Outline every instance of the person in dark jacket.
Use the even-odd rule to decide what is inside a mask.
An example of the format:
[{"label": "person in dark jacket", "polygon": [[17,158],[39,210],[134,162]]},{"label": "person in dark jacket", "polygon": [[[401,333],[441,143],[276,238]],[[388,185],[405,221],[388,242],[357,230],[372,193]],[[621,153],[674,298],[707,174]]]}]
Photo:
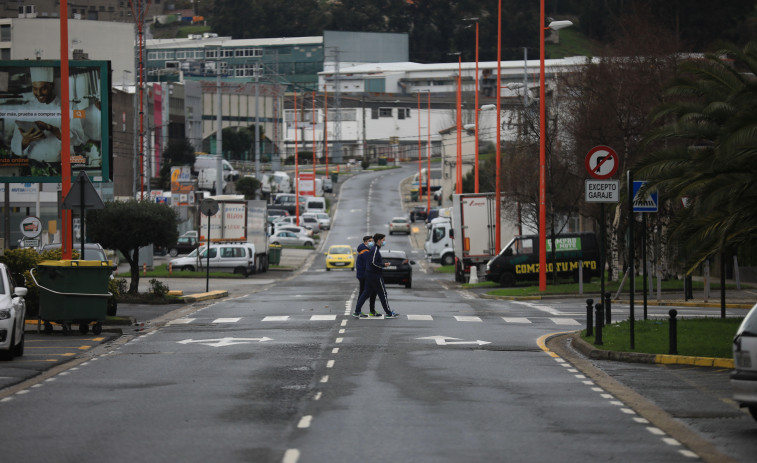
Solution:
[{"label": "person in dark jacket", "polygon": [[397,318],[400,316],[389,308],[385,286],[382,276],[383,268],[389,265],[388,261],[384,264],[380,251],[381,246],[385,243],[385,235],[377,232],[373,237],[374,246],[369,251],[365,270],[366,280],[365,288],[358,299],[355,311],[352,316],[358,318],[368,318],[368,316],[361,313],[362,306],[374,291],[378,296],[385,312],[384,318]]},{"label": "person in dark jacket", "polygon": [[[368,235],[363,237],[363,242],[357,248],[358,253],[355,266],[356,270],[356,276],[359,281],[359,288],[358,297],[362,294],[365,289],[365,277],[366,265],[370,250],[374,245],[372,236]],[[380,315],[375,312],[375,306],[376,294],[374,291],[370,296],[369,302],[370,314],[371,317],[379,317]]]}]

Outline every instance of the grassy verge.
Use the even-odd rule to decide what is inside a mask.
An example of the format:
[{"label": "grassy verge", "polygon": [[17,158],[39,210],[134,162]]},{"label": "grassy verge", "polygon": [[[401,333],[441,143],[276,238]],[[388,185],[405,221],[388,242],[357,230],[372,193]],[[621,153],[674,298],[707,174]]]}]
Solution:
[{"label": "grassy verge", "polygon": [[[702,318],[700,319],[678,319],[677,344],[678,355],[724,358],[732,358],[732,343],[733,337],[743,318]],[[605,326],[603,330],[603,345],[594,347],[605,350],[657,354],[669,354],[669,325],[668,320],[635,320],[635,350],[630,349],[630,322],[626,321]],[[585,330],[580,333],[584,340],[592,344],[595,340],[594,336],[586,336]]]}]

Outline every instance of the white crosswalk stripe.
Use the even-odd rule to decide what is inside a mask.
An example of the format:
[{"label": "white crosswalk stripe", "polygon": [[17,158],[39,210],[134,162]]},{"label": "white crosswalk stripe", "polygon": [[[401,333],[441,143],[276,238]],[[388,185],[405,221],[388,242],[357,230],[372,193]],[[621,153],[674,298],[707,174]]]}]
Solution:
[{"label": "white crosswalk stripe", "polygon": [[529,324],[533,323],[527,318],[523,317],[502,317],[503,320],[508,323],[514,323]]},{"label": "white crosswalk stripe", "polygon": [[[335,314],[316,314],[307,316],[271,315],[256,319],[262,322],[296,322],[306,319],[310,321],[334,321],[338,320],[348,321],[354,319],[347,314],[343,315]],[[495,317],[509,324],[541,324],[550,322],[557,325],[568,326],[582,326],[582,323],[572,318],[540,317]],[[215,318],[209,323],[209,319],[187,318],[181,318],[168,322],[166,326],[181,325],[186,325],[194,323],[205,324],[211,323],[216,324],[237,323],[243,321],[256,320],[245,317],[229,317],[225,318]],[[428,314],[407,314],[399,317],[411,321],[443,321],[450,317],[442,315],[435,316]],[[479,323],[492,319],[478,316],[459,316],[452,316],[458,322],[466,323],[467,322]],[[375,320],[384,320],[380,317]]]},{"label": "white crosswalk stripe", "polygon": [[573,319],[549,318],[556,324],[561,325],[580,325],[580,323]]},{"label": "white crosswalk stripe", "polygon": [[482,322],[481,318],[477,316],[456,316],[454,317],[457,321],[466,322]]}]

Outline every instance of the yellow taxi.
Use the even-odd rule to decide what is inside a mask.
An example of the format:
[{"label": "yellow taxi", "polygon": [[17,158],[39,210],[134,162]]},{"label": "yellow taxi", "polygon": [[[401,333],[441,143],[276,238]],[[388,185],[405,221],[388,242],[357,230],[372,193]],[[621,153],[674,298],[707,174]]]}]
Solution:
[{"label": "yellow taxi", "polygon": [[334,245],[329,247],[328,252],[325,253],[326,257],[326,270],[329,271],[332,269],[350,269],[354,271],[355,267],[355,257],[356,253],[349,245]]}]

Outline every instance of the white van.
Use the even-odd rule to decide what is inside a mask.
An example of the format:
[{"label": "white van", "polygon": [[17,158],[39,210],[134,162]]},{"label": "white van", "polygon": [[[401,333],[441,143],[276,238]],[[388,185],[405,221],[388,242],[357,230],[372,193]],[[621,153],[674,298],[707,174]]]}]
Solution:
[{"label": "white van", "polygon": [[[195,171],[200,172],[207,169],[216,169],[218,156],[206,155],[197,156],[195,161],[194,168]],[[223,177],[224,181],[235,181],[239,179],[239,172],[233,168],[227,160],[222,159]]]},{"label": "white van", "polygon": [[305,205],[306,205],[306,211],[312,213],[317,213],[321,212],[323,213],[327,212],[326,209],[326,202],[325,198],[319,197],[307,197]]},{"label": "white van", "polygon": [[204,246],[199,252],[195,250],[187,256],[182,258],[173,259],[171,263],[174,269],[192,271],[201,271],[206,269],[206,264],[210,271],[225,272],[229,272],[237,274],[241,274],[246,277],[256,272],[257,268],[255,261],[255,246],[251,243],[242,243],[238,244],[211,244],[209,251],[209,256],[206,248]]},{"label": "white van", "polygon": [[291,182],[288,174],[282,171],[279,171],[268,174],[264,174],[261,179],[261,190],[263,194],[272,195],[280,193],[289,193],[291,190]]}]

